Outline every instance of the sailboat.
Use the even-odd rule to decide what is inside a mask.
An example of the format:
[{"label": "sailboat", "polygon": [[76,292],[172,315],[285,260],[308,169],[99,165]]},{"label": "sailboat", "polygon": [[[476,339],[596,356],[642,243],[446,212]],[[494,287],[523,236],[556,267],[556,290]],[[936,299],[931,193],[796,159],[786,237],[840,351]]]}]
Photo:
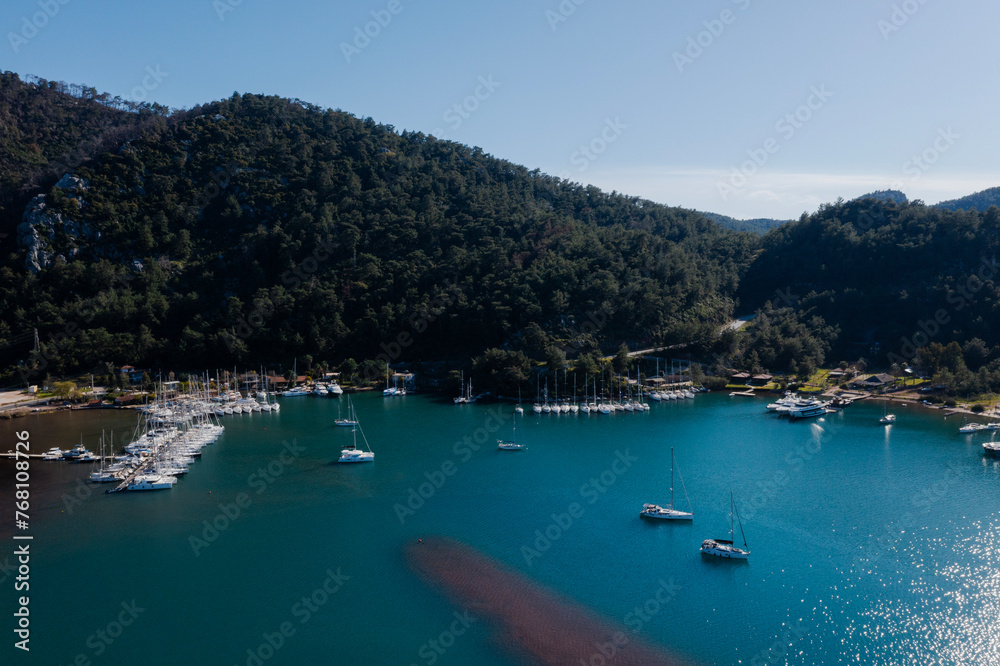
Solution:
[{"label": "sailboat", "polygon": [[893,414],[887,414],[887,407],[888,401],[884,399],[883,404],[883,417],[879,420],[880,424],[893,424],[896,420],[896,416]]},{"label": "sailboat", "polygon": [[731,493],[730,530],[730,540],[714,539],[706,539],[702,544],[700,550],[703,554],[725,558],[738,559],[748,559],[750,552],[743,531],[742,525],[740,520],[741,534],[743,537],[743,548],[739,548],[735,546],[732,540],[733,536],[733,516],[736,515],[739,521],[738,513],[736,513],[732,490]]},{"label": "sailboat", "polygon": [[357,433],[360,429],[360,425],[357,420],[356,413],[354,413],[354,425],[352,426],[353,444],[343,449],[337,462],[340,463],[354,463],[373,462],[374,458],[374,453],[369,446],[362,430],[362,436],[366,449],[359,449],[357,445]]},{"label": "sailboat", "polygon": [[353,414],[353,404],[348,397],[348,403],[349,411],[347,419],[340,418],[341,414],[339,404],[338,407],[338,419],[334,421],[336,426],[347,427],[354,427],[359,424]]},{"label": "sailboat", "polygon": [[453,399],[455,404],[470,404],[475,402],[477,398],[473,397],[472,390],[472,383],[471,376],[467,386],[464,381],[464,372],[462,372],[460,379],[460,387],[462,392],[460,396]]},{"label": "sailboat", "polygon": [[398,389],[395,385],[391,387],[389,385],[389,376],[390,374],[388,361],[386,361],[386,387],[383,391],[383,397],[394,397],[400,395]]},{"label": "sailboat", "polygon": [[517,442],[516,433],[516,415],[514,418],[512,438],[511,440],[498,439],[498,449],[501,450],[514,450],[512,451],[526,450],[526,446]]},{"label": "sailboat", "polygon": [[[101,460],[100,469],[90,472],[89,480],[94,483],[99,483],[114,482],[119,480],[115,473],[108,470],[106,463],[108,456],[105,451],[104,433],[102,431],[101,442]],[[113,440],[112,441],[112,453],[113,451]],[[113,438],[113,430],[112,437]]]},{"label": "sailboat", "polygon": [[518,403],[514,410],[515,414],[523,415],[524,411],[521,402],[521,390],[519,386],[518,391],[519,396],[518,399]]},{"label": "sailboat", "polygon": [[[640,516],[648,518],[670,520],[693,520],[693,512],[686,512],[674,509],[674,490],[673,477],[675,464],[673,447],[671,447],[671,479],[670,492],[671,494],[669,507],[665,508],[650,503],[644,504]],[[683,484],[683,480],[678,471],[688,504],[690,508],[690,502]]]}]

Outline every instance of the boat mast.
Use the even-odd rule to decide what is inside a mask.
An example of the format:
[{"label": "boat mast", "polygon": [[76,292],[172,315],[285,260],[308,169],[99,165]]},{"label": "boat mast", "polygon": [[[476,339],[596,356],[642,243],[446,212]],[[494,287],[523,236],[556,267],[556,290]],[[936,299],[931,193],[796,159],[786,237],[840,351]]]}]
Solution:
[{"label": "boat mast", "polygon": [[671,475],[670,488],[671,496],[670,505],[670,509],[673,509],[674,499],[673,473],[674,469],[674,449],[675,448],[671,447]]},{"label": "boat mast", "polygon": [[[746,541],[745,534],[744,529],[743,531],[741,520],[737,512],[736,511],[737,521],[739,522],[741,529],[741,535],[743,539],[744,545],[744,549],[748,550],[748,545]],[[734,504],[732,498],[732,490],[731,492],[731,504],[734,508]]]}]

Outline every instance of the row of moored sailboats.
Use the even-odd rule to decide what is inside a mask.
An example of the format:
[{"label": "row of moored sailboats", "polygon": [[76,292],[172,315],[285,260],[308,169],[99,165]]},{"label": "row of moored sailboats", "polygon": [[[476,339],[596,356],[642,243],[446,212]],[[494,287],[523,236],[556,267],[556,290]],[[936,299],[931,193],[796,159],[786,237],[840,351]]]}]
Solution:
[{"label": "row of moored sailboats", "polygon": [[[554,397],[551,401],[548,396],[548,386],[540,395],[540,399],[533,404],[532,411],[536,413],[558,414],[563,413],[611,414],[617,412],[635,412],[648,411],[651,405],[645,400],[659,401],[693,399],[695,392],[689,388],[664,391],[656,390],[650,391],[640,386],[633,386],[629,384],[626,390],[615,397],[605,395],[603,391],[598,395],[596,378],[593,385],[593,395],[587,395],[586,390],[582,400],[578,397],[574,378],[573,398],[558,399],[558,385]],[[518,406],[515,411],[523,413],[519,398]],[[589,376],[585,381],[585,385],[589,387]]]}]

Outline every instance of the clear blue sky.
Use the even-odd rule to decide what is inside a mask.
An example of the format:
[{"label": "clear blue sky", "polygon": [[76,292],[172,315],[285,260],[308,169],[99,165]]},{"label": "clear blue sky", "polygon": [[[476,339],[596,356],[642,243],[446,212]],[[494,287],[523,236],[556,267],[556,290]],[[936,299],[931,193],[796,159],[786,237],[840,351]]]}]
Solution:
[{"label": "clear blue sky", "polygon": [[[1000,185],[1000,135],[995,128],[1000,107],[1000,4],[994,0],[844,0],[839,2],[736,0],[573,0],[481,2],[398,0],[267,2],[260,0],[180,0],[128,3],[94,0],[5,0],[0,8],[0,69],[88,85],[124,97],[140,96],[173,107],[187,107],[242,92],[276,94],[344,110],[404,129],[438,133],[532,168],[669,204],[739,216],[792,218],[825,202],[894,186],[929,203]],[[353,41],[366,28],[375,37]],[[345,56],[343,42],[358,50]],[[34,18],[40,29],[24,27]]]}]

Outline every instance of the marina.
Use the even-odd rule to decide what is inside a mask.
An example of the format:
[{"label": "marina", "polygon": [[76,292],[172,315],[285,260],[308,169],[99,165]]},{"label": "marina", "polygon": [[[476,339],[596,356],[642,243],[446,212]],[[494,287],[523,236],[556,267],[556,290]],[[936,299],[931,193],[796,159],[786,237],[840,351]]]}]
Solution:
[{"label": "marina", "polygon": [[[767,414],[768,400],[705,394],[693,399],[654,402],[650,411],[626,418],[567,413],[558,419],[528,411],[517,419],[516,442],[530,441],[531,449],[516,456],[488,444],[513,432],[511,406],[479,402],[462,409],[425,395],[387,402],[376,392],[351,397],[380,459],[369,465],[336,465],[339,452],[354,441],[351,429],[335,426],[338,410],[331,400],[288,400],[279,413],[225,419],[225,431],[169,493],[139,491],[127,502],[86,481],[91,466],[36,462],[39,559],[36,626],[51,637],[39,653],[54,664],[72,659],[88,633],[55,631],[67,613],[112,612],[123,598],[136,598],[161,635],[189,635],[183,647],[162,642],[139,625],[112,647],[125,653],[146,649],[152,664],[168,664],[193,649],[210,663],[241,663],[262,634],[287,619],[291,604],[339,568],[352,580],[283,647],[282,658],[298,663],[321,662],[331,633],[358,616],[377,616],[402,628],[390,638],[371,626],[336,641],[343,663],[410,663],[428,636],[438,636],[457,608],[398,562],[402,551],[436,535],[456,540],[602,617],[621,618],[656,589],[661,577],[677,587],[671,602],[643,628],[643,639],[698,663],[733,664],[777,641],[789,622],[808,627],[811,642],[797,645],[792,664],[830,663],[847,657],[841,636],[851,634],[850,654],[860,651],[873,662],[933,661],[946,635],[960,626],[983,656],[1000,634],[983,616],[999,609],[1000,586],[976,573],[1000,551],[1000,531],[993,498],[1000,479],[1000,460],[984,453],[998,433],[956,434],[962,420],[914,407],[890,429],[878,425],[882,405],[858,403],[843,411],[789,423]],[[86,448],[99,451],[99,432],[115,430],[115,443],[134,442],[135,411],[26,417],[17,421],[42,451],[83,437]],[[254,581],[246,590],[211,602],[227,642],[198,638],[197,619],[180,611],[185,599],[212,586],[220,571],[233,580]],[[475,625],[440,663],[518,664],[517,657],[498,648],[487,625]],[[690,520],[638,520],[636,512],[653,497],[668,501],[672,446],[695,517]],[[745,564],[699,553],[706,536],[729,540],[730,488],[754,553]],[[61,561],[97,568],[113,551],[119,575],[84,599],[65,594],[71,576]],[[944,596],[947,612],[912,634],[902,628],[925,621],[926,608],[907,591],[930,585]],[[728,615],[704,624],[722,597],[752,623]],[[887,645],[870,627],[875,621],[906,638]],[[948,594],[959,589],[976,604],[951,604]],[[565,513],[573,523],[562,529],[552,519]],[[251,500],[233,519],[241,492]],[[425,609],[415,619],[404,608]]]}]

